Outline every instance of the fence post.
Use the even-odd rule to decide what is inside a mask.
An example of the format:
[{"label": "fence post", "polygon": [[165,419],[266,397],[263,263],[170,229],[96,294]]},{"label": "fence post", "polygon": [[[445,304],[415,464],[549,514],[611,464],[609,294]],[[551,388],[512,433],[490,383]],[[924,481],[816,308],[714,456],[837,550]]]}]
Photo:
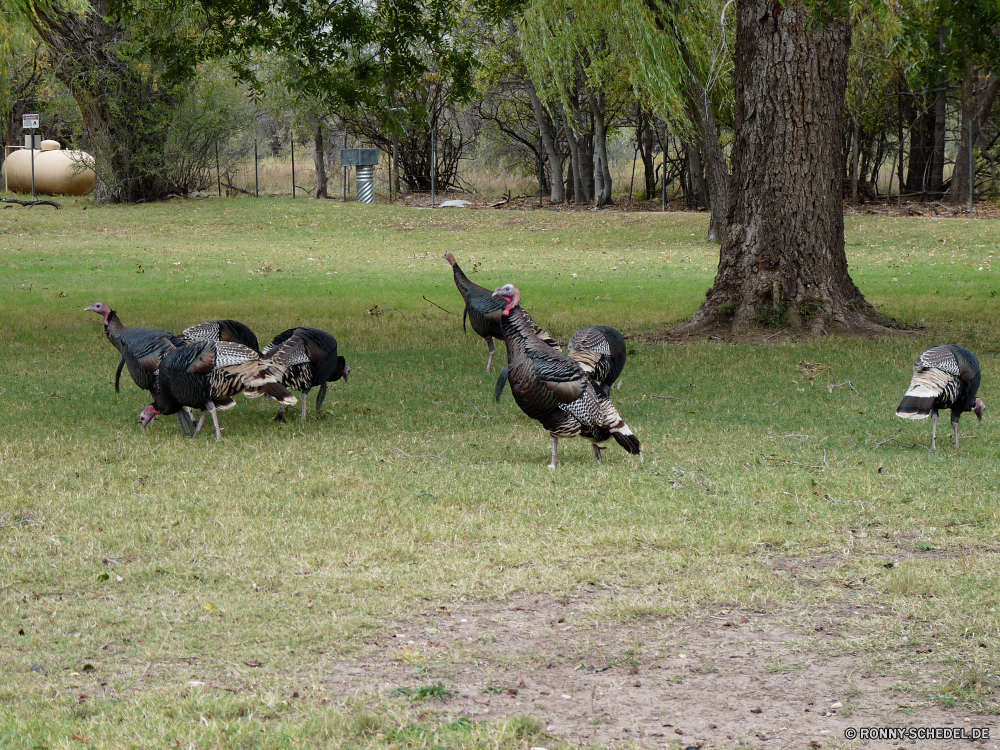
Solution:
[{"label": "fence post", "polygon": [[215,152],[217,171],[217,177],[218,193],[220,198],[222,197],[221,182],[221,175],[219,155],[218,144],[216,140],[215,147]]},{"label": "fence post", "polygon": [[255,197],[259,198],[259,178],[258,155],[258,144],[257,139],[255,134],[254,162],[255,160]]},{"label": "fence post", "polygon": [[435,138],[433,124],[430,129],[431,143],[431,196],[432,200],[431,205],[432,209],[435,205],[435,189],[436,167],[436,159]]},{"label": "fence post", "polygon": [[294,143],[294,132],[291,137],[291,157],[292,179],[292,198],[295,199],[296,197],[295,170]]}]

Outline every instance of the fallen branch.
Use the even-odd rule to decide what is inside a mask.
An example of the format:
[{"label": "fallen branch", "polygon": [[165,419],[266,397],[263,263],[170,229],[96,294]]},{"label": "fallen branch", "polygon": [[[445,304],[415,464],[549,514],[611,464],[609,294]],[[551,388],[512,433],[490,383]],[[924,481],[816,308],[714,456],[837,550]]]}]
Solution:
[{"label": "fallen branch", "polygon": [[833,389],[848,385],[855,394],[860,395],[859,391],[854,387],[852,381],[846,381],[837,385],[831,384],[828,387],[828,392],[832,394]]},{"label": "fallen branch", "polygon": [[455,314],[438,305],[424,296],[422,294],[422,298],[429,303],[447,313],[452,315]]},{"label": "fallen branch", "polygon": [[239,192],[251,197],[256,197],[256,194],[233,185],[228,182],[223,182],[224,187],[228,190]]},{"label": "fallen branch", "polygon": [[55,207],[57,210],[61,208],[61,205],[51,200],[38,200],[26,201],[10,198],[0,198],[0,202],[18,204],[22,206],[30,208],[30,207],[38,205],[47,205]]},{"label": "fallen branch", "polygon": [[662,396],[657,395],[653,395],[648,398],[654,399],[671,400],[680,400],[678,397]]},{"label": "fallen branch", "polygon": [[902,443],[896,438],[890,438],[875,444],[874,449],[889,443],[894,442],[900,447],[907,449],[918,447],[924,447],[930,454],[931,448],[922,444],[916,443],[908,445]]},{"label": "fallen branch", "polygon": [[475,410],[478,414],[481,414],[481,412],[471,399],[467,399],[470,404]]},{"label": "fallen branch", "polygon": [[[792,460],[766,456],[762,455],[761,457],[766,460],[801,466],[808,468],[824,470],[831,468],[829,466],[815,465],[810,465],[795,461]],[[825,453],[824,455],[824,461],[825,459]]]}]

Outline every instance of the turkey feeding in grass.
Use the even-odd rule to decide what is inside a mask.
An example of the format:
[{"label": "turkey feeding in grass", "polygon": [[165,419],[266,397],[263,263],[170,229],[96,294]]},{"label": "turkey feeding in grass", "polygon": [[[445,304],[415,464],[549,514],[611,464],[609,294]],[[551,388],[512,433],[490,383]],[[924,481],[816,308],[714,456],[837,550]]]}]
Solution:
[{"label": "turkey feeding in grass", "polygon": [[932,416],[932,450],[936,450],[936,429],[939,409],[951,409],[951,421],[953,428],[955,448],[959,447],[958,425],[963,412],[972,411],[981,423],[986,404],[977,395],[981,380],[981,371],[978,359],[969,349],[955,345],[939,345],[927,349],[918,356],[914,365],[914,373],[908,389],[896,411],[897,416],[908,419],[923,419]]},{"label": "turkey feeding in grass", "polygon": [[582,436],[592,442],[596,461],[601,461],[601,443],[613,438],[629,453],[640,456],[641,444],[621,417],[610,400],[599,388],[578,362],[549,345],[534,333],[530,319],[519,305],[520,291],[510,283],[495,290],[494,295],[506,301],[501,321],[508,357],[508,376],[514,400],[525,414],[541,423],[553,439],[550,469],[556,468],[558,437]]},{"label": "turkey feeding in grass", "polygon": [[[301,327],[287,330],[277,336],[263,351],[263,356],[272,360],[282,372],[281,383],[285,386],[302,392],[301,420],[306,420],[308,394],[313,387],[320,387],[316,405],[317,413],[321,410],[327,391],[327,383],[342,379],[348,383],[350,368],[343,356],[339,356],[337,341],[331,334],[318,329]],[[284,422],[284,405],[279,407],[276,420]]]},{"label": "turkey feeding in grass", "polygon": [[178,413],[184,406],[202,409],[202,413],[194,432],[197,436],[204,421],[206,412],[211,414],[215,429],[217,441],[222,439],[216,411],[231,409],[235,404],[231,396],[253,388],[259,395],[265,394],[277,399],[282,405],[294,405],[298,399],[279,383],[282,372],[250,348],[233,342],[213,342],[203,341],[188,344],[172,351],[163,358],[157,375],[153,402],[142,411],[139,421],[145,430],[158,415]]}]

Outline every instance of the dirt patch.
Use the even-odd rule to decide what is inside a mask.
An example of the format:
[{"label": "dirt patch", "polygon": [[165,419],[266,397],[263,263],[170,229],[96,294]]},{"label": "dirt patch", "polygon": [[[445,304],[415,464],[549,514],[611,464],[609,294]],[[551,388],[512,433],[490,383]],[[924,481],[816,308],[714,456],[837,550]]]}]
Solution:
[{"label": "dirt patch", "polygon": [[[922,697],[933,690],[933,684],[898,686],[899,678],[876,668],[866,653],[848,651],[844,646],[863,621],[893,616],[880,609],[845,605],[813,613],[808,623],[790,625],[758,613],[722,609],[684,620],[644,620],[632,624],[608,623],[592,615],[610,602],[606,591],[567,601],[534,596],[498,604],[458,604],[390,623],[372,644],[376,652],[356,663],[334,662],[325,667],[324,687],[339,696],[361,696],[395,690],[403,701],[408,693],[439,682],[456,694],[443,701],[428,701],[427,709],[489,722],[524,714],[544,719],[551,741],[605,746],[622,742],[644,747],[842,747],[849,728],[907,726],[988,727],[1000,737],[994,718],[941,708]],[[920,748],[956,747],[956,740],[921,740]],[[806,566],[820,572],[833,565],[833,559]],[[790,559],[780,564],[801,569],[804,563]],[[878,747],[904,746],[898,741]]]}]

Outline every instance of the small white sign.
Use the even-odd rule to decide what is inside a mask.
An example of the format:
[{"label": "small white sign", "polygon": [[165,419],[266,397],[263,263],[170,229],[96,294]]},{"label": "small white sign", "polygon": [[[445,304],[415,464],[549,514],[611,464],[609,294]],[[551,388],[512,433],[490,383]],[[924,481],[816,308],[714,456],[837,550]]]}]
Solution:
[{"label": "small white sign", "polygon": [[22,129],[37,129],[39,126],[39,114],[24,114],[22,117]]}]

